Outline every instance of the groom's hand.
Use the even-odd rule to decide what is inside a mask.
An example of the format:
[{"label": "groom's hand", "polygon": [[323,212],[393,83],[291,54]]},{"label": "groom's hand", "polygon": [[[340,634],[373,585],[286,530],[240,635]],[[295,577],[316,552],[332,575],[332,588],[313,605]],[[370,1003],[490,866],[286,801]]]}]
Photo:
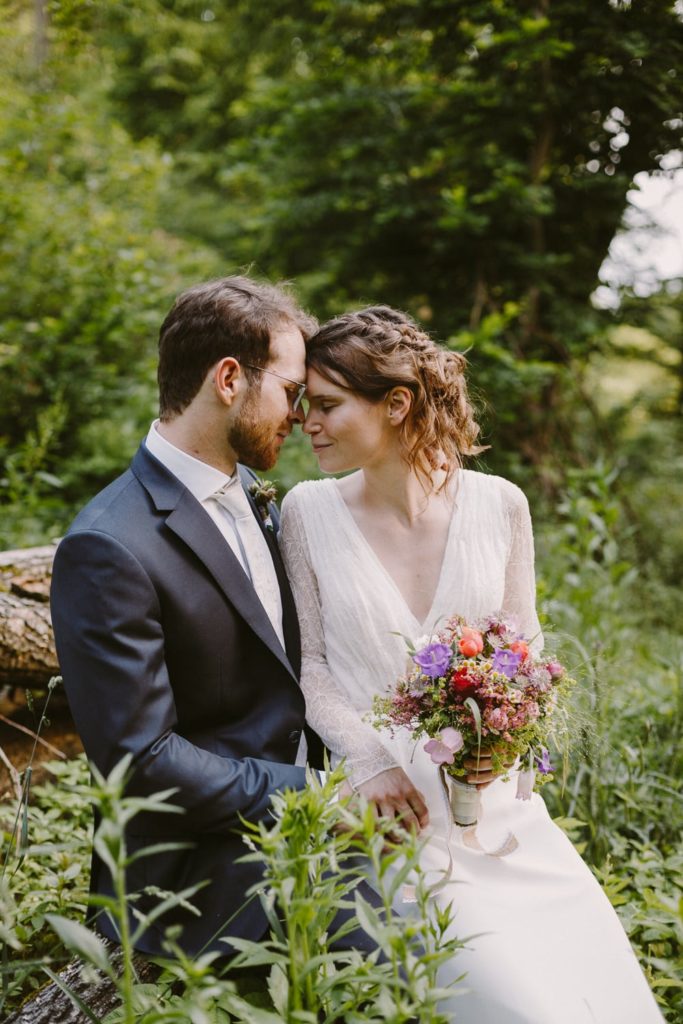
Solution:
[{"label": "groom's hand", "polygon": [[[429,824],[428,810],[422,795],[415,787],[403,769],[397,767],[385,770],[357,787],[356,791],[370,803],[374,803],[379,817],[399,820],[403,827],[418,832]],[[351,788],[346,782],[339,793],[343,796],[351,794]]]}]

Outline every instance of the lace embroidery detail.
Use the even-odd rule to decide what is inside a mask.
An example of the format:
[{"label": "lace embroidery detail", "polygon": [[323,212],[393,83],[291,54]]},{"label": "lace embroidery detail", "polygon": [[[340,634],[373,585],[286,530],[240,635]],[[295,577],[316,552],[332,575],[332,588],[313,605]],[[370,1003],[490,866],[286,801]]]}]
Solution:
[{"label": "lace embroidery detail", "polygon": [[291,500],[283,511],[281,521],[280,546],[295,597],[301,630],[302,654],[301,686],[306,699],[308,723],[319,735],[337,762],[345,758],[351,784],[356,787],[383,771],[394,767],[398,764],[382,744],[378,733],[362,716],[336,684],[327,664],[318,583],[312,566],[300,510]]}]

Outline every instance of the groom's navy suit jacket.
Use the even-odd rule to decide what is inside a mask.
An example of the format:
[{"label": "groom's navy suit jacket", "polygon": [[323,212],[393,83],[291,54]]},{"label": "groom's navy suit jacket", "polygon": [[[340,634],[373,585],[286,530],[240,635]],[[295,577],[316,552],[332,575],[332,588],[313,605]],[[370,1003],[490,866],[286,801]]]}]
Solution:
[{"label": "groom's navy suit jacket", "polygon": [[[77,517],[57,551],[53,570],[52,615],[60,666],[74,719],[88,756],[105,774],[128,752],[134,759],[129,794],[148,794],[177,787],[171,802],[184,808],[184,814],[147,814],[134,818],[128,829],[129,853],[158,842],[187,841],[191,848],[140,858],[128,869],[129,892],[151,885],[176,892],[201,881],[210,883],[191,899],[200,914],[172,911],[146,932],[138,947],[149,953],[160,953],[163,929],[170,923],[182,923],[181,947],[194,954],[222,932],[259,939],[268,928],[257,897],[241,910],[247,890],[261,877],[258,865],[238,862],[248,851],[240,835],[240,816],[252,821],[268,819],[270,796],[276,789],[305,787],[305,770],[294,763],[304,722],[305,704],[299,685],[300,639],[294,603],[273,534],[265,530],[281,588],[286,653],[240,564],[210,517],[182,483],[141,445],[128,471],[100,493]],[[111,879],[103,863],[94,856],[91,891],[111,895]],[[97,926],[113,939],[117,935],[102,914]],[[231,947],[213,942],[211,947],[228,954]],[[136,907],[146,909],[154,904],[146,896]]]}]

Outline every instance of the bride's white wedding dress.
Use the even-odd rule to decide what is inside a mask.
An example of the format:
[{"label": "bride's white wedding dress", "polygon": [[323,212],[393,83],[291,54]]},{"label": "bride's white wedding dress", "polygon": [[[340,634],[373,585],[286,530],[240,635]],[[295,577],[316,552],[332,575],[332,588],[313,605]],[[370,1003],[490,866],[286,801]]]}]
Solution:
[{"label": "bride's white wedding dress", "polygon": [[[306,482],[295,487],[283,502],[281,544],[297,601],[302,631],[303,655],[302,685],[307,701],[309,722],[325,741],[337,761],[345,756],[355,785],[396,764],[402,766],[422,792],[430,810],[430,836],[422,861],[437,881],[452,856],[452,879],[434,898],[454,906],[454,933],[459,937],[477,936],[454,958],[449,979],[466,975],[448,1009],[463,1024],[654,1024],[663,1020],[617,917],[598,884],[565,835],[552,822],[539,795],[526,802],[515,799],[516,780],[497,780],[483,792],[477,836],[483,850],[467,846],[461,828],[448,826],[436,765],[405,735],[380,734],[363,719],[375,694],[381,694],[406,668],[406,646],[397,632],[416,640],[456,612],[470,620],[502,611],[513,617],[526,636],[540,633],[535,608],[533,537],[526,499],[520,490],[504,479],[462,469],[458,474],[455,505],[440,576],[430,612],[420,624],[351,516],[334,479]],[[517,839],[518,848],[504,856],[492,855],[509,832]],[[396,909],[409,914],[409,904]]]}]

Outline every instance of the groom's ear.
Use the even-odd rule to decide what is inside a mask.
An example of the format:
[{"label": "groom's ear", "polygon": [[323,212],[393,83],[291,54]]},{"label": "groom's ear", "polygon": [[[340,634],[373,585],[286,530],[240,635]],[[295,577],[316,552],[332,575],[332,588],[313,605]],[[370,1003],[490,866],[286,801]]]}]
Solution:
[{"label": "groom's ear", "polygon": [[238,361],[232,357],[225,357],[212,368],[208,376],[212,383],[217,397],[223,404],[230,406],[234,402],[241,390],[246,388],[246,378]]},{"label": "groom's ear", "polygon": [[404,421],[410,410],[412,403],[412,394],[408,388],[399,386],[392,389],[387,396],[386,400],[389,419],[391,424],[398,426]]}]

